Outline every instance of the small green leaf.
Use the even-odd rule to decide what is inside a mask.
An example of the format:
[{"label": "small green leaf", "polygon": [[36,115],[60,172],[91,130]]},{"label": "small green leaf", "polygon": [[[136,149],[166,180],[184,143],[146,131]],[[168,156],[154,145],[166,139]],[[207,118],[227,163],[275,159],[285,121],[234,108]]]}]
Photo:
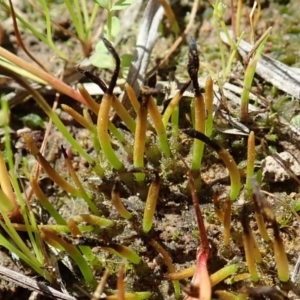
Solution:
[{"label": "small green leaf", "polygon": [[132,59],[133,55],[131,54],[123,54],[121,57],[121,68],[125,68],[130,67],[130,66]]},{"label": "small green leaf", "polygon": [[115,66],[115,62],[113,58],[109,53],[104,44],[103,41],[99,41],[96,46],[95,49],[96,50],[90,58],[90,60],[91,64],[99,68],[104,68],[109,69],[107,68],[112,68]]},{"label": "small green leaf", "polygon": [[99,7],[101,7],[107,10],[110,10],[110,1],[108,0],[95,0],[93,1],[101,6]]},{"label": "small green leaf", "polygon": [[124,54],[120,57],[121,61],[121,68],[123,77],[126,78],[128,74],[132,59],[133,55],[131,54]]},{"label": "small green leaf", "polygon": [[113,16],[111,22],[111,34],[114,39],[120,31],[121,26],[120,23],[119,19],[117,17]]},{"label": "small green leaf", "polygon": [[120,0],[116,2],[111,9],[112,10],[122,10],[126,8],[132,4],[135,0]]},{"label": "small green leaf", "polygon": [[21,118],[21,119],[26,127],[27,126],[31,128],[44,128],[44,122],[42,118],[39,115],[31,113]]}]

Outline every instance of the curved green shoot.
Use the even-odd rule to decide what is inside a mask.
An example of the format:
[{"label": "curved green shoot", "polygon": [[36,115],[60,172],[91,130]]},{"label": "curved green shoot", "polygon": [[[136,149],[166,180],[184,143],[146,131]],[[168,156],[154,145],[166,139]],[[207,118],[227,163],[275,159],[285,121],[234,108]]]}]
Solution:
[{"label": "curved green shoot", "polygon": [[154,216],[155,211],[160,189],[160,179],[159,175],[156,171],[154,174],[155,177],[151,184],[149,188],[146,202],[144,210],[143,223],[143,231],[147,233],[151,230],[153,222]]},{"label": "curved green shoot", "polygon": [[[149,96],[143,96],[143,101],[141,105],[137,116],[136,127],[134,138],[133,160],[134,167],[137,168],[143,168],[144,166],[144,156],[146,140],[146,128],[147,124],[148,104]],[[140,182],[145,180],[145,174],[141,173],[135,173],[136,180]]]},{"label": "curved green shoot", "polygon": [[84,278],[87,283],[91,283],[94,279],[94,277],[91,269],[81,253],[80,252],[76,246],[64,240],[56,231],[49,228],[48,229],[42,228],[41,229],[41,237],[49,244],[54,247],[59,249],[62,247],[75,262],[78,266]]},{"label": "curved green shoot", "polygon": [[211,77],[207,77],[205,85],[205,107],[206,111],[205,130],[205,134],[210,138],[213,130],[213,100],[214,96],[213,89],[213,81]]},{"label": "curved green shoot", "polygon": [[130,219],[132,216],[132,214],[126,209],[121,200],[119,191],[120,187],[120,181],[118,180],[116,180],[111,193],[111,200],[114,206],[118,212],[122,217],[126,219]]},{"label": "curved green shoot", "polygon": [[162,119],[165,129],[171,116],[175,108],[176,107],[177,107],[183,95],[183,94],[190,84],[192,80],[188,80],[182,87],[178,93],[174,96],[168,105],[163,115]]},{"label": "curved green shoot", "polygon": [[170,158],[171,153],[170,151],[168,139],[164,125],[156,104],[152,96],[150,96],[148,104],[148,108],[149,114],[151,117],[153,121],[154,126],[157,133],[160,146],[160,147],[166,158]]},{"label": "curved green shoot", "polygon": [[204,134],[200,132],[193,129],[186,129],[182,131],[191,137],[198,139],[202,141],[216,151],[226,166],[228,168],[231,181],[231,185],[230,198],[231,200],[235,200],[239,194],[241,189],[240,174],[236,164],[233,158],[226,149],[224,149],[214,142]]},{"label": "curved green shoot", "polygon": [[114,169],[119,170],[123,168],[123,165],[121,161],[120,161],[112,147],[110,140],[110,135],[109,137],[108,130],[109,114],[112,101],[112,95],[104,94],[98,115],[97,122],[97,130],[99,142],[102,150],[106,158],[112,166]]}]

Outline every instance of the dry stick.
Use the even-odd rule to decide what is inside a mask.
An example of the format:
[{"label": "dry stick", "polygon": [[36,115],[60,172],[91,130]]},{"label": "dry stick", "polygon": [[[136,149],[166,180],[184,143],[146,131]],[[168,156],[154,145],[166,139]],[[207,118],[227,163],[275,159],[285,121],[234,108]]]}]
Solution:
[{"label": "dry stick", "polygon": [[177,39],[170,48],[170,49],[167,54],[164,58],[159,64],[159,65],[154,68],[147,73],[147,75],[151,74],[157,70],[157,69],[162,67],[168,60],[169,58],[178,47],[188,34],[192,27],[195,19],[199,4],[199,0],[194,0],[194,1],[191,13],[189,18],[189,22],[181,36],[177,38]]},{"label": "dry stick", "polygon": [[[156,250],[156,251],[160,253],[160,254],[163,258],[164,262],[168,268],[168,273],[174,273],[175,271],[175,267],[173,263],[172,259],[168,252],[156,241],[153,239],[150,240],[150,245],[152,245]],[[180,293],[180,288],[178,280],[174,280],[173,283],[174,285],[175,295],[176,299]]]},{"label": "dry stick", "polygon": [[118,275],[117,282],[118,298],[118,300],[125,300],[125,292],[124,275],[124,270],[125,264],[122,264]]},{"label": "dry stick", "polygon": [[229,245],[230,238],[231,220],[231,204],[232,202],[229,197],[227,197],[224,209],[224,220],[223,224],[224,228],[224,242],[225,246]]},{"label": "dry stick", "polygon": [[232,0],[230,0],[230,4],[231,20],[231,26],[233,29],[233,36],[234,40],[235,40],[237,36],[236,31],[236,22],[234,10],[234,1]]},{"label": "dry stick", "polygon": [[18,27],[16,20],[16,17],[14,9],[12,2],[12,0],[9,0],[9,2],[11,10],[11,15],[12,17],[14,30],[16,37],[18,43],[22,49],[31,60],[33,61],[41,68],[46,72],[49,73],[49,70],[32,55],[27,49],[24,44],[19,32]]},{"label": "dry stick", "polygon": [[236,25],[234,29],[235,35],[235,39],[238,36],[240,36],[240,27],[241,13],[243,4],[242,1],[244,0],[238,0],[237,6],[236,21],[237,19]]},{"label": "dry stick", "polygon": [[38,292],[42,295],[53,299],[60,300],[75,300],[77,299],[73,297],[62,293],[44,284],[33,279],[18,272],[13,271],[0,265],[0,278],[1,278],[9,282],[12,282],[17,285],[29,290]]},{"label": "dry stick", "polygon": [[213,199],[214,209],[217,216],[221,223],[224,223],[224,211],[221,209],[220,204],[219,195],[219,191],[217,190],[215,190],[213,194]]},{"label": "dry stick", "polygon": [[94,292],[92,297],[91,300],[97,300],[101,299],[101,295],[104,289],[107,279],[109,275],[109,271],[110,270],[106,269],[96,289]]}]

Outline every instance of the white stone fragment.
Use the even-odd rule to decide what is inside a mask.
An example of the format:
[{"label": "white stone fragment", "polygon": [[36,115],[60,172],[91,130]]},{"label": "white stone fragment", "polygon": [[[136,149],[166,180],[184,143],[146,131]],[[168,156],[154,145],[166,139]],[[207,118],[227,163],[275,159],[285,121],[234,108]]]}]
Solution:
[{"label": "white stone fragment", "polygon": [[300,165],[298,161],[290,152],[285,151],[278,154],[271,156],[267,156],[262,162],[262,174],[265,180],[271,182],[282,182],[287,180],[291,178],[290,173],[291,172],[295,174],[293,175],[300,176]]}]

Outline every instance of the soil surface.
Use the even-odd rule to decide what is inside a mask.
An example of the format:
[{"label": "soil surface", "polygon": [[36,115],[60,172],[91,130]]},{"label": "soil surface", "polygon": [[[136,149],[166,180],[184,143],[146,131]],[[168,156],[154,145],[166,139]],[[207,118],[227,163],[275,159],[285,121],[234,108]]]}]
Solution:
[{"label": "soil surface", "polygon": [[[133,173],[108,171],[102,180],[95,175],[84,158],[73,152],[72,164],[104,217],[115,221],[116,227],[84,235],[87,240],[100,241],[105,244],[116,243],[128,246],[140,255],[142,262],[138,265],[126,264],[125,286],[127,292],[150,291],[152,300],[175,299],[173,283],[165,278],[168,270],[163,258],[151,244],[153,240],[162,245],[172,259],[176,271],[195,265],[199,236],[185,168],[180,156],[190,165],[192,140],[182,133],[173,144],[176,154],[170,159],[161,158],[155,146],[147,148],[148,165],[158,171],[161,177],[161,187],[156,209],[154,227],[148,234],[143,233],[141,228],[144,206],[149,186],[154,178],[151,174],[146,177],[146,183],[136,184]],[[300,275],[293,281],[282,283],[278,277],[273,248],[273,232],[271,226],[267,228],[272,241],[264,243],[255,220],[253,206],[249,205],[250,224],[262,256],[262,263],[257,265],[260,280],[256,284],[249,279],[242,236],[241,209],[245,203],[244,189],[232,206],[231,237],[229,245],[224,245],[223,225],[216,215],[213,203],[214,192],[218,190],[221,207],[225,202],[230,191],[229,172],[216,153],[206,146],[201,171],[201,188],[197,188],[210,246],[209,273],[211,274],[232,263],[240,264],[238,272],[213,288],[213,291],[222,290],[235,292],[245,287],[269,286],[279,288],[285,296],[256,294],[252,299],[300,299]],[[278,123],[254,119],[246,126],[255,132],[257,149],[255,173],[262,174],[261,189],[269,193],[266,198],[275,213],[289,262],[289,270],[292,275],[300,253],[300,238],[299,215],[295,211],[299,205],[300,154],[297,141]],[[300,8],[298,0],[282,1],[266,1],[261,1],[262,9],[255,33],[256,40],[272,25],[272,30],[264,52],[273,58],[293,67],[299,67],[299,18]],[[11,134],[15,155],[15,164],[24,186],[24,192],[30,190],[27,174],[31,173],[35,160],[26,148],[23,136],[24,132],[30,132],[39,149],[43,141],[48,118],[31,97],[27,98],[13,105],[11,112]],[[217,36],[212,16],[213,10],[209,3],[202,1],[189,35],[195,37],[200,51],[200,60],[210,67],[200,69],[201,77],[207,77],[212,69],[215,74],[222,69]],[[260,78],[255,76],[253,91],[267,103],[265,116],[277,115],[289,122],[299,113],[299,100],[282,93]],[[245,183],[247,155],[247,136],[240,134],[225,134],[225,130],[234,128],[217,114],[212,139],[229,151],[239,166],[243,185]],[[65,219],[84,213],[91,213],[82,199],[72,197],[58,187],[42,171],[39,183],[47,197]],[[27,30],[20,27],[22,40],[29,51],[52,73],[58,76],[64,68],[64,62],[57,57],[54,52]],[[91,156],[96,155],[90,133],[60,108],[61,104],[68,104],[81,114],[83,106],[61,94],[56,112],[69,131]],[[50,131],[44,156],[61,176],[71,181],[61,150],[61,146],[72,152],[65,138],[53,124]],[[94,267],[96,278],[100,280],[106,267],[110,272],[104,292],[111,295],[116,289],[117,274],[125,260],[101,249],[100,245],[92,245],[93,252],[97,254],[99,265]],[[158,80],[168,80],[174,71],[176,78],[189,78],[186,68],[188,56],[188,44],[185,40],[176,50],[164,67],[158,70]],[[81,299],[85,297],[76,284],[92,295],[94,289],[85,285],[75,265],[71,263],[72,270],[65,266],[65,259],[62,254],[58,259],[61,279],[70,294]],[[17,43],[11,20],[7,14],[0,12],[2,23],[0,30],[0,44],[24,59],[29,60]],[[175,39],[168,21],[164,17],[160,36],[153,51],[149,70],[165,56]],[[4,280],[0,280],[0,299],[47,299],[43,296],[35,296],[29,291]],[[0,247],[0,265],[16,271],[44,283],[41,279],[20,260],[14,258],[4,247]],[[79,43],[57,30],[54,34],[55,43],[78,63],[84,59]],[[112,205],[111,192],[117,177],[122,181],[120,190],[123,203],[134,216],[130,221],[121,218]],[[139,29],[138,25],[142,17],[142,10],[137,16],[137,20],[115,48],[121,54],[134,51],[134,41]],[[182,33],[189,19],[193,1],[170,1]],[[26,1],[14,1],[16,11],[31,20],[33,26],[45,28],[40,14],[27,6]],[[61,11],[61,5],[55,2],[51,4],[54,20],[68,30],[74,30],[67,13]],[[191,128],[190,109],[191,98],[183,97],[180,106],[180,128]],[[249,15],[254,1],[246,1],[242,9],[241,29],[245,31],[244,39],[249,41],[250,31]],[[242,63],[237,61],[234,65],[230,79],[232,83],[243,82],[244,70]],[[272,153],[281,153],[285,151],[291,154],[283,167],[271,161]],[[124,148],[114,141],[114,145],[117,155],[125,160],[128,168],[133,164]],[[38,212],[38,219],[41,224],[55,223],[45,211]],[[120,130],[127,140],[129,149],[133,144],[133,137],[121,123]],[[237,109],[228,99],[228,115],[237,116]],[[224,16],[226,26],[232,28],[229,7]],[[49,104],[53,105],[55,92],[43,94]],[[102,11],[97,18],[94,30],[107,17]],[[111,75],[111,71],[95,70],[107,81]],[[14,86],[9,83],[0,93],[13,92]],[[32,122],[31,114],[40,117],[41,123]],[[67,66],[65,73],[75,73],[73,66]],[[31,202],[32,207],[39,208],[37,200],[33,198]],[[180,282],[186,287],[190,281],[188,277]],[[87,81],[81,76],[71,82]],[[22,238],[29,243],[28,236],[23,233]],[[149,129],[149,140],[154,137]]]}]

